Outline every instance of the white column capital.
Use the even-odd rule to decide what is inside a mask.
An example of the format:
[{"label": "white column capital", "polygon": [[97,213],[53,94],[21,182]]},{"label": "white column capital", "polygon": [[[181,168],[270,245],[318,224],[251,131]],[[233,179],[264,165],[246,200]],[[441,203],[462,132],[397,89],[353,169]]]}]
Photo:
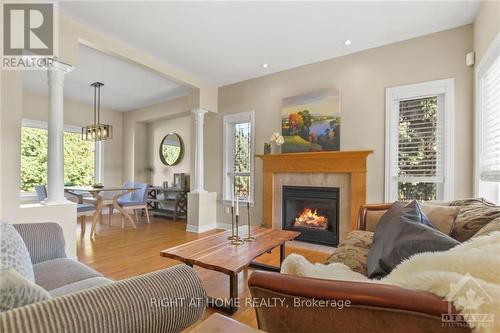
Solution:
[{"label": "white column capital", "polygon": [[203,119],[204,115],[210,111],[200,108],[196,108],[198,109],[193,109],[192,112],[195,116],[196,120]]},{"label": "white column capital", "polygon": [[62,85],[64,81],[64,76],[68,73],[73,70],[73,67],[69,65],[59,62],[55,60],[52,60],[52,61],[48,63],[46,67],[47,71],[47,75],[48,81],[49,86],[53,84],[58,84]]},{"label": "white column capital", "polygon": [[64,74],[71,72],[74,68],[73,66],[63,63],[54,59],[49,60],[51,61],[47,61],[46,68],[47,70],[52,71],[60,72]]}]

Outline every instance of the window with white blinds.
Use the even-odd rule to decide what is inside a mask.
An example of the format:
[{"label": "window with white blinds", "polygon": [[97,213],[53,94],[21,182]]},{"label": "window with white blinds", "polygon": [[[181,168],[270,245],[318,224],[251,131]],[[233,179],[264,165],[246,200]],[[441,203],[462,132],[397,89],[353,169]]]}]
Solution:
[{"label": "window with white blinds", "polygon": [[224,163],[224,200],[231,200],[233,193],[238,196],[243,201],[253,201],[253,172],[254,154],[253,150],[254,116],[253,111],[224,116],[224,144],[225,148]]},{"label": "window with white blinds", "polygon": [[481,77],[481,83],[480,87],[481,91],[482,129],[481,133],[482,137],[480,160],[480,180],[490,182],[500,182],[500,54],[493,62]]},{"label": "window with white blinds", "polygon": [[452,167],[450,157],[452,127],[452,120],[449,110],[453,104],[450,96],[453,92],[453,80],[442,80],[391,88],[387,88],[386,169],[386,186],[385,195],[387,201],[416,199],[421,200],[434,200],[447,198],[450,194]]}]

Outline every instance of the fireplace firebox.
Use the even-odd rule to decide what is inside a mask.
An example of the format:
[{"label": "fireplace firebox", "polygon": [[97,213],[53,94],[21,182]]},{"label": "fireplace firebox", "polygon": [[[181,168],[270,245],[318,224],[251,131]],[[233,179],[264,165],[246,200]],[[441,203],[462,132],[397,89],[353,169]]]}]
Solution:
[{"label": "fireplace firebox", "polygon": [[299,231],[302,233],[296,240],[333,246],[338,245],[339,233],[339,188],[333,187],[284,186],[283,185],[282,224],[282,228],[286,230],[292,230]]}]

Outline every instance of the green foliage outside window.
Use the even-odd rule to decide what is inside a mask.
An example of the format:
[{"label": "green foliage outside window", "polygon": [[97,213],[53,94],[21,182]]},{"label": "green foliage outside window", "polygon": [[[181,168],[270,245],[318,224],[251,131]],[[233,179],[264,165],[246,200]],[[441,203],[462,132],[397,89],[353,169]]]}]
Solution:
[{"label": "green foliage outside window", "polygon": [[234,147],[233,166],[233,171],[238,174],[234,176],[235,191],[238,196],[245,199],[249,197],[250,193],[250,176],[251,162],[250,158],[251,130],[251,123],[240,123],[235,125]]},{"label": "green foliage outside window", "polygon": [[[438,101],[436,96],[404,101],[400,101],[400,109],[402,110],[410,108],[416,111],[409,113],[400,113],[399,124],[399,150],[398,154],[399,176],[410,176],[432,177],[437,175],[438,153],[438,108]],[[437,199],[437,184],[429,182],[409,182],[399,181],[398,186],[399,199],[404,201],[413,199],[422,200],[433,200]],[[409,147],[415,147],[415,149],[407,150]]]},{"label": "green foliage outside window", "polygon": [[[33,192],[35,184],[47,184],[47,131],[44,129],[23,127],[21,134],[21,190],[26,191]],[[76,133],[64,132],[64,179],[66,184],[78,186],[91,185],[94,181],[94,143],[82,140],[80,134]]]}]

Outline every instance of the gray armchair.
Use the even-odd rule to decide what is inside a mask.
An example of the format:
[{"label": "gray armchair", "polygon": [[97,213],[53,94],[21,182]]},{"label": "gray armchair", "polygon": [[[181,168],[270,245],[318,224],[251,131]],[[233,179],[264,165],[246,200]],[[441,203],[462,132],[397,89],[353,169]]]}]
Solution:
[{"label": "gray armchair", "polygon": [[[115,282],[110,280],[107,284],[75,291],[68,288],[69,292],[41,302],[0,313],[0,332],[7,333],[13,332],[38,333],[76,332],[80,333],[89,332],[103,333],[110,332],[178,332],[186,328],[201,318],[206,305],[206,293],[195,271],[187,265],[178,265],[170,268]],[[68,261],[84,266],[90,271],[92,270],[81,263],[65,258],[64,240],[60,226],[54,223],[38,223],[36,224],[19,224],[15,226],[26,244],[31,256],[34,266],[45,264],[50,265],[62,265],[62,269],[53,270],[54,279],[62,279],[56,275],[70,274],[71,267],[65,269],[64,264]],[[38,285],[38,277],[35,269],[35,281]]]}]

